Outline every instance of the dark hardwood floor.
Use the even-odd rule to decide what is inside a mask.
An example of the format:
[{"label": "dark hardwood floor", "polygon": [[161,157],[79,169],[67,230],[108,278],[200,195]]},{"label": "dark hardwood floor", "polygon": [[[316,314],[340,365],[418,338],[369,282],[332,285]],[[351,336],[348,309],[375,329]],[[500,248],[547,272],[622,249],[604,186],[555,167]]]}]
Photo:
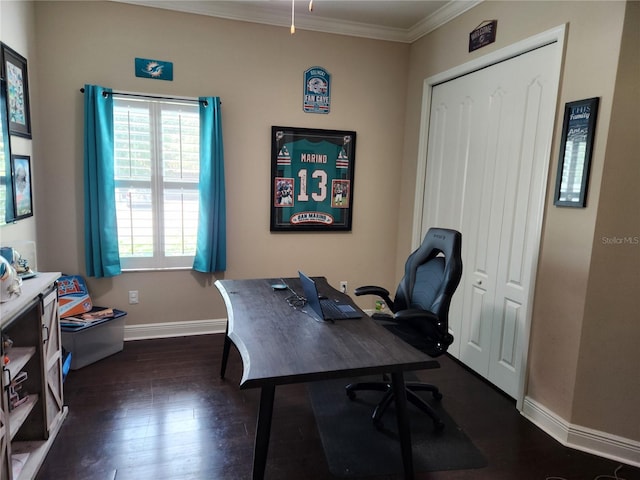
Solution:
[{"label": "dark hardwood floor", "polygon": [[[222,334],[189,337],[125,342],[124,351],[79,370],[71,371],[65,382],[65,402],[69,408],[69,414],[36,480],[206,480],[251,478],[253,440],[259,396],[256,390],[239,391],[238,385],[243,371],[239,354],[232,348],[225,381],[218,377],[223,341]],[[566,448],[529,422],[516,411],[514,402],[449,358],[441,357],[442,368],[419,373],[421,379],[438,384],[444,394],[443,405],[488,460],[488,467],[480,469],[437,472],[417,475],[418,479],[443,480],[483,479],[500,480],[597,480],[609,479],[640,480],[640,469]],[[277,388],[266,478],[275,480],[334,479],[328,469],[305,384]],[[374,477],[378,480],[392,480],[388,477]]]}]

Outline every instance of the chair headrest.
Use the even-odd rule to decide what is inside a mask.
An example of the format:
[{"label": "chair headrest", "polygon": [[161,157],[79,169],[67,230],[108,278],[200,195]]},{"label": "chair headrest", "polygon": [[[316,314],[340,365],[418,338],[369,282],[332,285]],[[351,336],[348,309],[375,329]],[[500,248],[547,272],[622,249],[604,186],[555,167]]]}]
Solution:
[{"label": "chair headrest", "polygon": [[443,293],[452,295],[455,291],[458,285],[462,272],[461,246],[462,242],[462,236],[460,232],[452,229],[438,228],[431,228],[427,232],[421,245],[409,258],[407,268],[414,271],[418,266],[423,264],[442,253],[445,262],[444,273],[445,278],[448,278],[454,281],[447,281],[446,289]]}]

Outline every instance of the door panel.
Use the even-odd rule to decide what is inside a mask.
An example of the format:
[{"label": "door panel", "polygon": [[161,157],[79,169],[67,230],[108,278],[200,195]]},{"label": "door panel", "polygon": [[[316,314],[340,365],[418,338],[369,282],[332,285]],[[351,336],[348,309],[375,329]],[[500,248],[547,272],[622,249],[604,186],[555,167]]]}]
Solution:
[{"label": "door panel", "polygon": [[[436,159],[432,162],[426,181],[423,203],[424,220],[421,237],[425,235],[430,226],[455,229],[461,231],[464,196],[459,194],[466,191],[465,182],[467,178],[466,172],[472,131],[472,121],[473,103],[470,98],[465,98],[451,110],[446,100],[435,104],[432,111],[429,134],[430,154]],[[450,307],[449,317],[450,331],[455,335],[460,331],[462,320],[462,305],[454,303]],[[453,132],[448,126],[452,121],[459,127]],[[454,344],[449,348],[456,349],[458,345]]]},{"label": "door panel", "polygon": [[45,372],[43,401],[45,402],[46,420],[46,425],[48,432],[53,430],[55,422],[60,420],[59,413],[63,410],[64,406],[62,374],[62,362],[61,353],[62,347],[59,320],[57,289],[48,294],[43,300],[42,304],[43,308],[42,315],[42,326],[46,334],[46,340],[43,344],[42,349],[42,353],[45,364]]}]

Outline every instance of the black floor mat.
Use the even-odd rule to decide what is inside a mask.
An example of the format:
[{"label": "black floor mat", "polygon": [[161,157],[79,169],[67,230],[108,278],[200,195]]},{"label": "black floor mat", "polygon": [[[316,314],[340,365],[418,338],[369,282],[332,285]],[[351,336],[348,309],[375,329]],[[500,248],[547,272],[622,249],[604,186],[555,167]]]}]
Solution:
[{"label": "black floor mat", "polygon": [[[352,381],[379,380],[379,377],[363,379],[346,379],[309,383],[308,387],[318,427],[330,470],[334,475],[344,477],[363,477],[402,473],[402,465],[395,410],[392,403],[383,418],[383,427],[380,431],[374,427],[370,417],[383,392],[358,391],[355,401],[348,400],[344,387]],[[487,465],[486,459],[443,408],[446,403],[446,397],[440,403],[431,399],[431,394],[424,392],[419,394],[428,401],[438,413],[445,426],[441,432],[435,432],[430,418],[408,403],[415,472],[481,468]]]}]

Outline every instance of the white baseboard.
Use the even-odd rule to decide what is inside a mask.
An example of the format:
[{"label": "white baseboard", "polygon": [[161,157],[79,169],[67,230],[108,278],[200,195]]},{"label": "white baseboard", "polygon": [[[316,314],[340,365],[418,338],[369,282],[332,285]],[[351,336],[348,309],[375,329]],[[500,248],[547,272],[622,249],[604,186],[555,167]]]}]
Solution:
[{"label": "white baseboard", "polygon": [[148,324],[132,325],[125,325],[124,332],[124,341],[160,338],[166,338],[218,333],[224,333],[226,328],[227,321],[224,317],[223,319],[195,320],[191,321],[169,322]]},{"label": "white baseboard", "polygon": [[[125,325],[124,330],[124,341],[176,337],[194,335],[224,333],[226,329],[227,319],[223,318],[221,319],[214,319],[170,322],[154,323],[134,325]],[[376,311],[372,310],[364,310],[369,316]]]},{"label": "white baseboard", "polygon": [[531,398],[526,397],[522,414],[533,423],[565,446],[640,468],[640,442],[576,425],[571,424]]}]

